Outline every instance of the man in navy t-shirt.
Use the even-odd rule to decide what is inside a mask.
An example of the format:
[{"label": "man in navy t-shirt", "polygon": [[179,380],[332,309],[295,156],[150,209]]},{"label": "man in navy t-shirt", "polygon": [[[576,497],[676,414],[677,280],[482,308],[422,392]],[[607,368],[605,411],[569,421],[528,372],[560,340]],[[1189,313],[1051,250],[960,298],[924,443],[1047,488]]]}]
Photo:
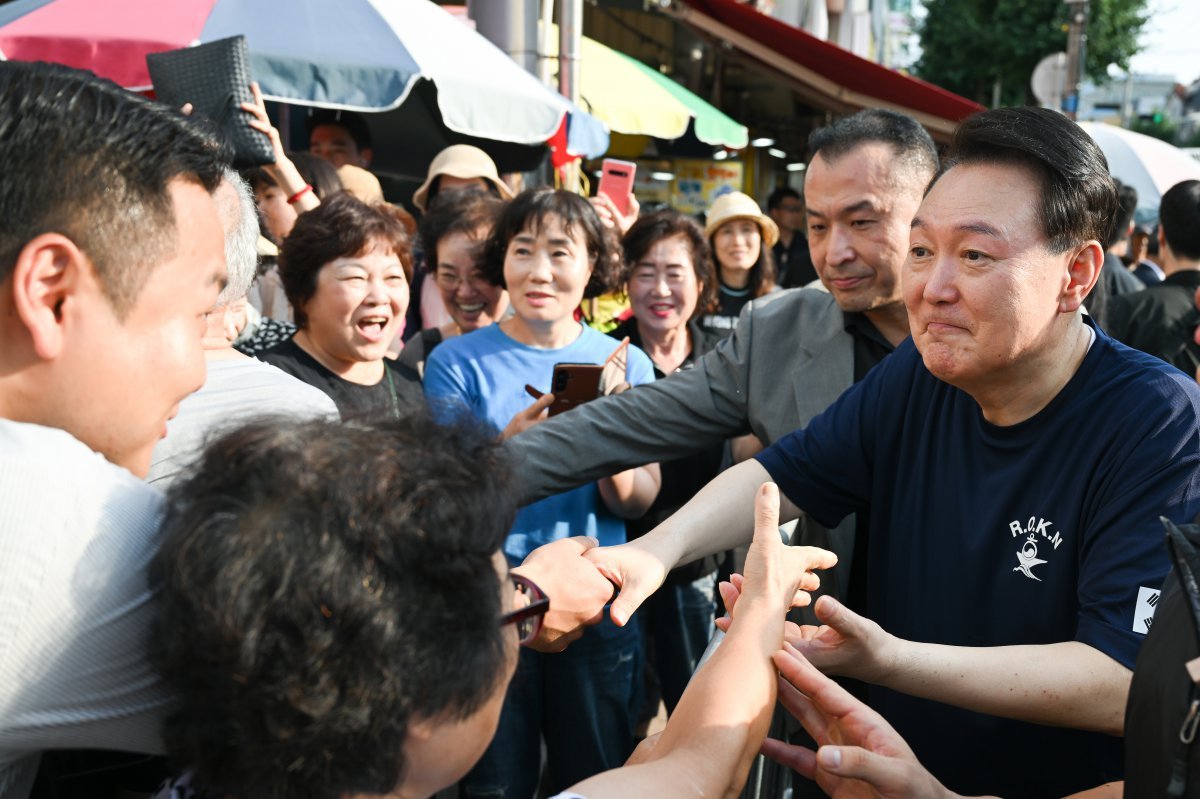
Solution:
[{"label": "man in navy t-shirt", "polygon": [[1123,713],[1134,659],[1153,618],[1153,600],[1168,568],[1159,515],[1182,523],[1200,512],[1200,389],[1182,374],[1109,338],[1085,317],[1080,306],[1098,279],[1117,198],[1102,153],[1079,128],[1052,110],[1021,108],[983,112],[962,124],[951,153],[914,218],[903,286],[913,337],[812,423],[717,478],[673,517],[639,541],[594,553],[624,589],[613,609],[626,613],[656,588],[668,568],[748,539],[754,490],[773,479],[791,502],[828,526],[850,513],[870,509],[869,621],[824,596],[815,608],[826,627],[802,629],[791,642],[820,669],[872,682],[871,702],[908,740],[921,761],[953,791],[1017,796],[1059,796],[1120,777]]}]

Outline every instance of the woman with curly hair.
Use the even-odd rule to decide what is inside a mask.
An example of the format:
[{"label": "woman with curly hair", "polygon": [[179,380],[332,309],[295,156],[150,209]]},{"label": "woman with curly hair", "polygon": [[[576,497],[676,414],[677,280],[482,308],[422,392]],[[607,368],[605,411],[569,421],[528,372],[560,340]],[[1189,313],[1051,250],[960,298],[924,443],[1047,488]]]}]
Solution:
[{"label": "woman with curly hair", "polygon": [[[512,431],[547,407],[552,374],[556,363],[603,363],[616,347],[615,341],[579,322],[575,315],[582,299],[612,290],[619,278],[620,260],[595,211],[585,199],[564,191],[536,189],[523,192],[506,207],[485,247],[482,277],[508,290],[514,314],[499,323],[446,341],[433,352],[426,364],[424,390],[432,408],[444,417],[465,411],[499,431]],[[634,623],[618,629],[608,618],[585,632],[566,652],[549,656],[527,649],[509,691],[496,740],[464,783],[465,795],[529,797],[537,790],[542,736],[548,749],[550,788],[558,791],[595,773],[621,765],[632,749],[636,694],[641,676],[639,635]],[[640,517],[658,493],[657,465],[632,469],[527,506],[519,512],[503,548],[511,564],[519,564],[535,547],[571,534],[594,536],[603,545],[626,541],[624,518]],[[635,385],[653,380],[652,364],[642,351],[629,348],[627,381]],[[548,394],[529,409],[526,384]],[[584,442],[579,446],[603,446],[603,442]]]}]

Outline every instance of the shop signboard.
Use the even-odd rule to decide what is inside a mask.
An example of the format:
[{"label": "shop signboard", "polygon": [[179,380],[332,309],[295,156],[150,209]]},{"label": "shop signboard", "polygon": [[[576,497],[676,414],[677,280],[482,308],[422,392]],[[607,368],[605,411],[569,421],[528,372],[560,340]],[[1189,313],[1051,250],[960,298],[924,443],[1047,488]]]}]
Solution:
[{"label": "shop signboard", "polygon": [[683,213],[698,214],[706,212],[716,198],[731,191],[744,191],[744,164],[739,161],[677,160],[674,166],[674,178],[671,205]]}]

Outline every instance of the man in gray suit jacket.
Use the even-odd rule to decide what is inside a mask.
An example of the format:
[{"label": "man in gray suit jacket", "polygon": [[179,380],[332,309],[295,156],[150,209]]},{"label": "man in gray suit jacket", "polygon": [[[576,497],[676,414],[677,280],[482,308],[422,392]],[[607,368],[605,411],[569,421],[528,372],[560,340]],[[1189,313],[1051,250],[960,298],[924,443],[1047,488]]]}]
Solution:
[{"label": "man in gray suit jacket", "polygon": [[[808,423],[908,335],[908,324],[899,289],[899,274],[907,254],[910,223],[926,186],[937,168],[937,152],[928,134],[910,117],[886,110],[863,111],[815,132],[810,139],[812,156],[805,187],[810,250],[824,289],[808,288],[783,291],[753,301],[742,311],[735,332],[689,370],[616,396],[601,399],[541,423],[508,441],[523,502],[530,502],[636,465],[684,455],[751,431],[767,445]],[[857,548],[853,517],[830,532],[802,517],[795,542],[823,546],[839,554],[838,568],[822,573],[823,590],[857,606],[849,577],[851,563],[865,561],[861,536]]]}]

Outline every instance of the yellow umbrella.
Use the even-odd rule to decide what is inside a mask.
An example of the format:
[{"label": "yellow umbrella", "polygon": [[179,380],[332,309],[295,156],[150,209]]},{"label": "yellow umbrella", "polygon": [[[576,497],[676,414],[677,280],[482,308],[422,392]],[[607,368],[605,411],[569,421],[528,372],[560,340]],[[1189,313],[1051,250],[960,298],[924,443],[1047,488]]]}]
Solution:
[{"label": "yellow umbrella", "polygon": [[[682,138],[693,118],[695,134],[699,140],[709,144],[739,149],[747,146],[749,130],[676,82],[638,61],[584,36],[581,44],[580,94],[582,107],[617,133],[646,135],[668,140]],[[552,31],[550,46],[552,58],[557,56],[557,33]]]}]

